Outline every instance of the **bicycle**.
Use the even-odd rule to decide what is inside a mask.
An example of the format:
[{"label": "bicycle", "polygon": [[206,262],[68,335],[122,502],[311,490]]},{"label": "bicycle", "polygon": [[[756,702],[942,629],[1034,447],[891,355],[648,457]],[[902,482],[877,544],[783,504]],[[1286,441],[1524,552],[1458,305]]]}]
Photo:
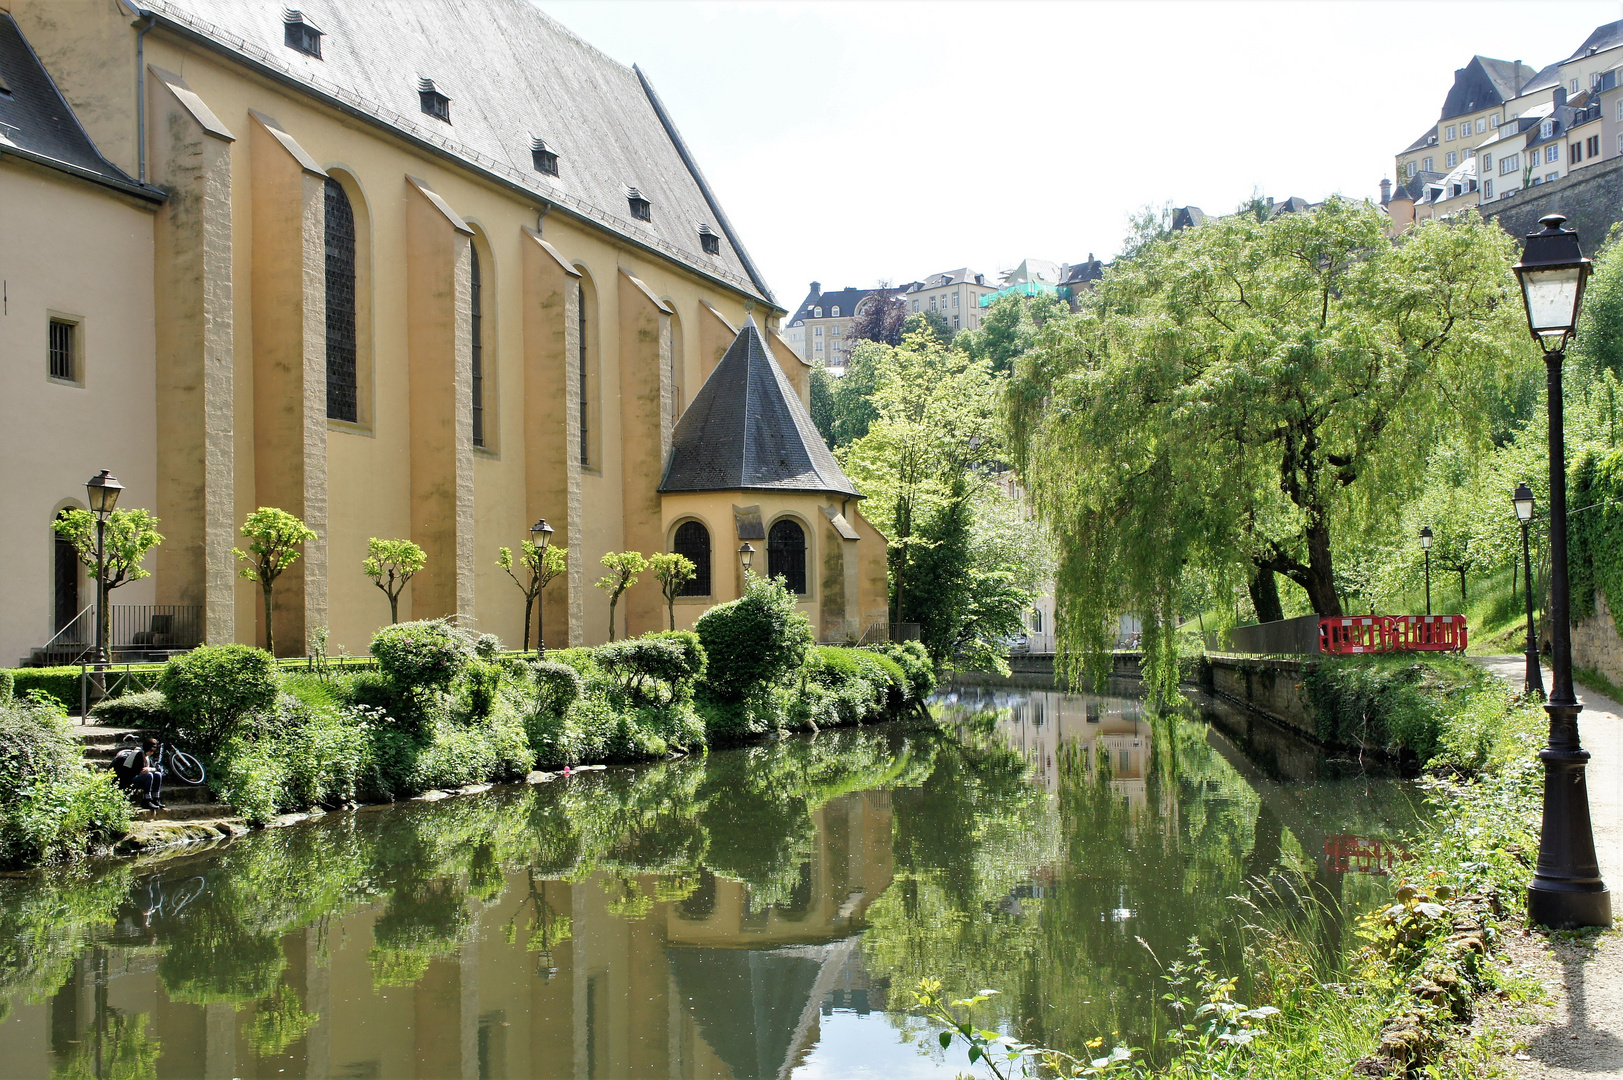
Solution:
[{"label": "bicycle", "polygon": [[[184,784],[191,786],[197,786],[205,783],[206,775],[204,767],[200,761],[188,754],[160,741],[158,747],[157,759],[165,775],[174,777]],[[124,742],[140,745],[142,741],[141,737],[133,733],[124,735]]]}]

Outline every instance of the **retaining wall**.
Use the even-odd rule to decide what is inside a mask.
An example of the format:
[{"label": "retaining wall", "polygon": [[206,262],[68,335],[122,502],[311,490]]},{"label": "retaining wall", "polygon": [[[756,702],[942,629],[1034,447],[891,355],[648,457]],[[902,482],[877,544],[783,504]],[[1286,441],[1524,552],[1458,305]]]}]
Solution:
[{"label": "retaining wall", "polygon": [[1574,666],[1595,670],[1615,685],[1623,685],[1623,637],[1619,634],[1614,617],[1601,593],[1596,591],[1594,614],[1580,621],[1571,631],[1571,655]]}]

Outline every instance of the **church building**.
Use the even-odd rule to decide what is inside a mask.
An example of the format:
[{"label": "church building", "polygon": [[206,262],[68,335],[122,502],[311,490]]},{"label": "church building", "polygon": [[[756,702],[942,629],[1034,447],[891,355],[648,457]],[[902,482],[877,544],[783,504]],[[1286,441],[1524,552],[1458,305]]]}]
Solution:
[{"label": "church building", "polygon": [[[595,644],[610,637],[600,558],[606,551],[683,551],[701,568],[676,608],[679,626],[740,593],[742,545],[758,551],[753,569],[784,576],[824,641],[881,637],[886,624],[885,543],[807,415],[810,369],[779,336],[779,307],[646,75],[600,53],[525,0],[301,0],[297,11],[270,0],[0,0],[0,457],[0,565],[0,665],[77,637],[95,590],[51,529],[56,514],[85,504],[84,481],[106,468],[125,484],[119,506],[151,509],[165,539],[145,560],[152,576],[113,593],[115,651],[233,641],[264,644],[258,584],[237,577],[241,524],[257,506],[282,507],[318,534],[275,586],[277,651],[301,656],[324,627],[330,652],[362,653],[390,607],[362,570],[369,537],[412,539],[428,558],[401,598],[401,619],[452,616],[515,645],[524,637],[524,596],[496,563],[544,517],[570,553],[569,570],[544,595],[547,644]],[[625,635],[664,628],[667,611],[657,583],[647,574],[621,601]]]}]

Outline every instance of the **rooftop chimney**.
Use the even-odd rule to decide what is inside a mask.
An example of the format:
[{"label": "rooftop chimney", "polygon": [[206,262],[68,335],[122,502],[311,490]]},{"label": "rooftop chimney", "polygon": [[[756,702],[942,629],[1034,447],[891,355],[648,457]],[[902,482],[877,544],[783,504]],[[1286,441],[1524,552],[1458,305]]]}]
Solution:
[{"label": "rooftop chimney", "polygon": [[1553,103],[1556,108],[1564,107],[1567,103],[1567,91],[1565,86],[1561,85],[1557,85],[1553,91]]},{"label": "rooftop chimney", "polygon": [[1387,205],[1390,201],[1392,180],[1383,178],[1380,183],[1381,196],[1380,201],[1381,205]]},{"label": "rooftop chimney", "polygon": [[810,284],[810,291],[811,297],[816,298],[821,295],[821,291],[820,282],[812,281]]}]

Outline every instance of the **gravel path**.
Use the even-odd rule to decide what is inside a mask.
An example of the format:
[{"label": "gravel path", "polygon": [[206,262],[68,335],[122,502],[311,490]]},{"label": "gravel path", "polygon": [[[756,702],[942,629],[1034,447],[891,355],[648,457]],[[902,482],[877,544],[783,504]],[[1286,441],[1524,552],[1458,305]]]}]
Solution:
[{"label": "gravel path", "polygon": [[[1513,1031],[1516,1038],[1527,1046],[1512,1062],[1514,1075],[1552,1080],[1603,1075],[1623,1076],[1623,939],[1610,932],[1591,942],[1547,944],[1542,936],[1530,935],[1511,944],[1513,962],[1537,976],[1551,994],[1552,1005],[1537,1010],[1532,1022]],[[1592,754],[1587,780],[1597,853],[1602,874],[1613,891],[1614,914],[1623,916],[1623,705],[1579,686],[1576,694],[1585,708],[1579,719],[1582,743]],[[1474,658],[1486,668],[1519,688],[1526,672],[1523,656]],[[1552,685],[1549,668],[1544,671],[1545,687]]]}]

